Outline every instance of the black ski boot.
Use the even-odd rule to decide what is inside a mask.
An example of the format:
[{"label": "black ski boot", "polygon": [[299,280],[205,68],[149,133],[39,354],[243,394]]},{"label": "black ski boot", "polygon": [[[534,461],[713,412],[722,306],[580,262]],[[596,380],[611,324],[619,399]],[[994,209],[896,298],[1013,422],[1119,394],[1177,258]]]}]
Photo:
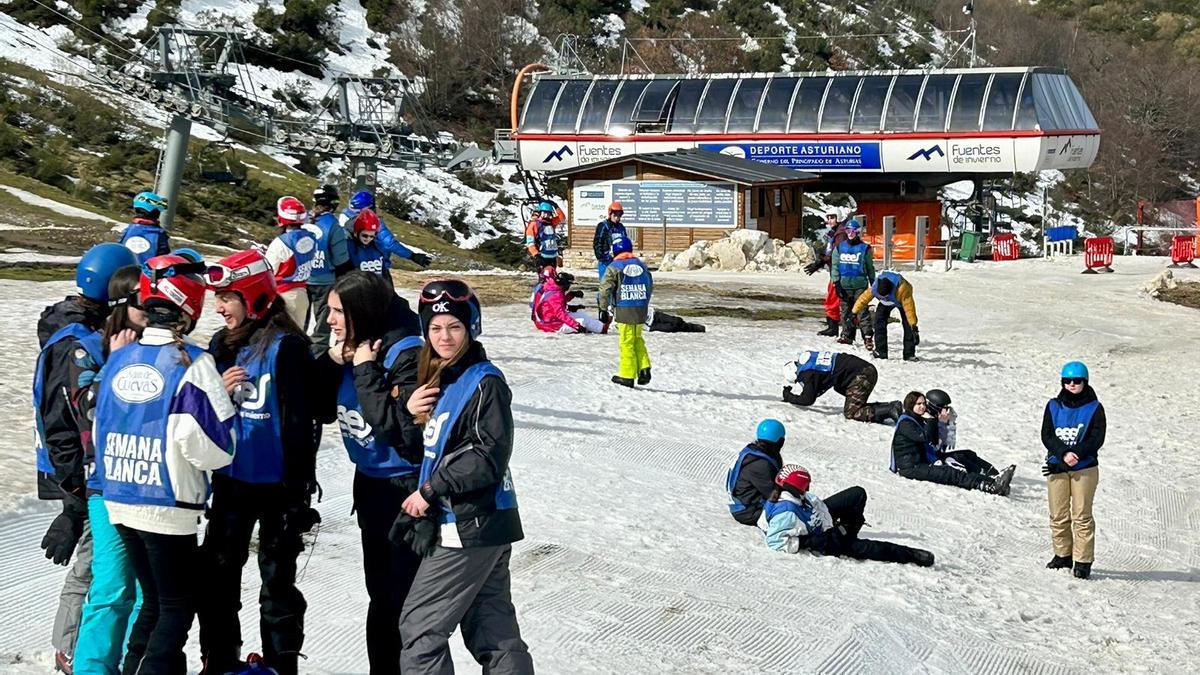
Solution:
[{"label": "black ski boot", "polygon": [[[874,341],[873,336],[868,336],[864,334],[863,338],[863,342],[865,349],[869,352],[873,354],[875,351],[875,345]],[[886,358],[886,354],[885,356],[882,358]]]},{"label": "black ski boot", "polygon": [[647,368],[642,370],[638,373],[637,380],[638,385],[644,385],[648,384],[651,380],[651,369]]},{"label": "black ski boot", "polygon": [[994,478],[982,476],[979,477],[978,489],[987,493],[1002,496],[1008,496],[1010,489],[1010,483],[1015,471],[1015,465],[1006,469]]},{"label": "black ski boot", "polygon": [[[871,408],[871,422],[878,424],[887,424],[890,422],[895,422],[902,413],[902,404],[896,401],[891,403],[876,403],[870,404]],[[899,408],[899,413],[896,409]]]},{"label": "black ski boot", "polygon": [[1075,562],[1074,565],[1073,574],[1075,578],[1083,579],[1087,580],[1090,576],[1092,563]]},{"label": "black ski boot", "polygon": [[611,377],[611,382],[630,388],[634,388],[635,384],[634,380],[630,378],[625,378],[615,375]]},{"label": "black ski boot", "polygon": [[1065,556],[1054,555],[1052,559],[1046,565],[1046,569],[1070,569],[1073,565],[1073,560],[1071,555]]},{"label": "black ski boot", "polygon": [[911,559],[913,564],[922,567],[930,567],[934,565],[935,557],[932,552],[920,549],[912,549]]},{"label": "black ski boot", "polygon": [[822,336],[828,336],[832,337],[838,335],[839,323],[827,317],[825,319],[827,326],[816,334]]}]

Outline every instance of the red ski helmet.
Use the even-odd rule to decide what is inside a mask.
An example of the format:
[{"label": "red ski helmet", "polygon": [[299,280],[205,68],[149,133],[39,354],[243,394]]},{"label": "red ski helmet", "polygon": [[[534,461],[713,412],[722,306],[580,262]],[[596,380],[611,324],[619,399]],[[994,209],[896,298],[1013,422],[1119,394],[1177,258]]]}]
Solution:
[{"label": "red ski helmet", "polygon": [[205,278],[208,288],[216,292],[234,292],[240,295],[246,308],[247,317],[252,320],[257,320],[266,314],[278,294],[273,270],[263,254],[254,248],[229,255],[206,269]]},{"label": "red ski helmet", "polygon": [[780,487],[790,487],[801,493],[807,492],[811,484],[811,477],[807,469],[799,465],[793,464],[789,464],[783,466],[777,474],[774,482]]},{"label": "red ski helmet", "polygon": [[169,254],[150,258],[142,267],[142,275],[139,288],[139,303],[148,310],[163,306],[179,309],[194,322],[198,320],[202,312],[206,290],[206,285],[200,274],[204,267],[203,263],[197,263],[177,255]]},{"label": "red ski helmet", "polygon": [[377,214],[370,210],[364,210],[355,217],[353,224],[353,231],[356,236],[364,231],[377,233],[381,228],[381,222]]},{"label": "red ski helmet", "polygon": [[307,213],[306,208],[300,200],[292,196],[283,196],[277,202],[277,221],[279,226],[298,225],[302,225],[306,223],[307,219]]}]

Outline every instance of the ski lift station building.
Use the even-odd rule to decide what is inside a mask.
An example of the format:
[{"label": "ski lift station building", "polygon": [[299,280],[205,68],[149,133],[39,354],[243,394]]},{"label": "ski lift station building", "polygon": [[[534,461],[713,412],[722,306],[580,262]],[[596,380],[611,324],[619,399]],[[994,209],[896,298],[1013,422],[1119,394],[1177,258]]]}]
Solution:
[{"label": "ski lift station building", "polygon": [[[1097,155],[1101,130],[1075,85],[1063,70],[1037,67],[928,70],[702,75],[587,75],[540,73],[516,81],[511,112],[516,153],[523,168],[568,180],[571,248],[588,248],[599,205],[615,198],[622,202],[631,225],[687,229],[668,238],[672,251],[737,227],[767,229],[784,240],[801,235],[802,199],[790,199],[794,191],[848,193],[855,197],[870,234],[877,235],[882,215],[897,215],[897,243],[914,236],[915,216],[930,216],[930,244],[939,239],[941,210],[937,188],[964,179],[979,181],[1026,172],[1088,168]],[[756,186],[717,174],[652,165],[638,159],[683,149],[717,154],[795,171],[795,180]],[[713,209],[696,209],[680,221],[663,214],[684,212],[690,196],[680,183],[692,183],[696,200],[735,199],[734,219],[704,220]],[[637,243],[657,242],[658,232],[644,232]]]}]

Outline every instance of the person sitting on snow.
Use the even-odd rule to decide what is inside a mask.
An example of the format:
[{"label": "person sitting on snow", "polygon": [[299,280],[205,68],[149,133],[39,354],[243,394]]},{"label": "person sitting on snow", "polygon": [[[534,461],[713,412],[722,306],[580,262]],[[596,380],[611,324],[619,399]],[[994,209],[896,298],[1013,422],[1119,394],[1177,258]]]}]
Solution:
[{"label": "person sitting on snow", "polygon": [[575,277],[567,272],[557,272],[553,265],[546,265],[540,272],[541,281],[533,292],[531,317],[536,327],[543,332],[568,334],[577,333],[607,333],[608,325],[583,313],[580,306],[568,305],[568,300],[582,298],[582,292],[568,290]]},{"label": "person sitting on snow", "polygon": [[781,449],[785,441],[786,432],[783,424],[776,419],[764,419],[758,424],[755,440],[742,449],[726,476],[726,488],[729,498],[728,505],[732,516],[741,524],[753,526],[758,523],[764,504],[775,491],[774,479],[782,464]]},{"label": "person sitting on snow", "polygon": [[1015,465],[1011,465],[1003,471],[997,471],[995,467],[970,450],[952,450],[953,440],[950,434],[953,413],[950,407],[950,398],[944,391],[936,389],[926,394],[911,391],[904,400],[904,413],[898,420],[891,448],[891,471],[905,478],[953,486],[970,490],[975,489],[1002,496],[1008,496]]},{"label": "person sitting on snow", "polygon": [[869,403],[868,400],[877,382],[878,373],[874,365],[852,354],[826,351],[805,351],[794,361],[788,363],[788,380],[800,384],[801,390],[799,394],[793,392],[793,386],[784,386],[782,400],[795,405],[808,407],[831,388],[845,397],[844,415],[847,419],[883,424],[898,418],[904,410],[899,400],[886,403]]},{"label": "person sitting on snow", "polygon": [[910,564],[926,567],[934,565],[934,553],[889,542],[861,539],[857,536],[865,523],[864,513],[868,494],[862,487],[856,486],[838,492],[823,501],[810,491],[811,475],[803,466],[790,464],[782,467],[775,477],[775,489],[763,507],[758,526],[764,531],[767,545],[773,550],[791,553],[808,550],[818,555]]},{"label": "person sitting on snow", "polygon": [[917,314],[913,297],[912,285],[895,271],[885,271],[879,275],[868,291],[860,293],[853,306],[852,313],[857,316],[864,314],[873,299],[878,299],[879,305],[874,312],[873,325],[873,345],[872,356],[881,359],[888,359],[888,341],[887,328],[888,320],[893,309],[898,310],[903,329],[903,357],[905,361],[916,360],[915,349],[920,342]]}]

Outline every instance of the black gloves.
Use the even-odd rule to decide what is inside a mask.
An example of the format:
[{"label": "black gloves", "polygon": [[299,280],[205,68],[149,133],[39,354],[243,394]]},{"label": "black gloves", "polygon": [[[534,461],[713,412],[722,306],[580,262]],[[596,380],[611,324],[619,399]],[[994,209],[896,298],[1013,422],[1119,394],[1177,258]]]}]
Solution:
[{"label": "black gloves", "polygon": [[584,305],[578,304],[574,304],[572,305],[568,305],[567,308],[569,312],[574,312],[581,311],[584,307]]},{"label": "black gloves", "polygon": [[577,290],[571,290],[566,293],[567,300],[574,299],[583,299],[584,295],[583,291]]},{"label": "black gloves", "polygon": [[1042,476],[1048,476],[1054,473],[1049,464],[1047,463],[1042,465]]},{"label": "black gloves", "polygon": [[396,546],[409,546],[419,557],[424,557],[432,553],[438,541],[438,524],[433,518],[427,517],[416,519],[402,512],[395,520],[389,534],[389,539]]},{"label": "black gloves", "polygon": [[803,268],[806,275],[810,276],[818,271],[824,267],[824,261],[819,259],[810,263]]},{"label": "black gloves", "polygon": [[612,322],[612,315],[609,311],[605,310],[601,310],[599,314],[599,320],[603,323],[607,324]]},{"label": "black gloves", "polygon": [[67,565],[82,535],[87,514],[85,501],[75,494],[66,493],[63,500],[63,511],[52,522],[41,541],[41,548],[45,550],[45,557],[57,565]]},{"label": "black gloves", "polygon": [[413,252],[410,258],[411,261],[423,268],[427,268],[431,263],[432,259],[427,255],[423,253]]},{"label": "black gloves", "polygon": [[914,346],[919,346],[921,341],[920,339],[920,335],[918,327],[912,326],[912,331],[914,342]]}]

